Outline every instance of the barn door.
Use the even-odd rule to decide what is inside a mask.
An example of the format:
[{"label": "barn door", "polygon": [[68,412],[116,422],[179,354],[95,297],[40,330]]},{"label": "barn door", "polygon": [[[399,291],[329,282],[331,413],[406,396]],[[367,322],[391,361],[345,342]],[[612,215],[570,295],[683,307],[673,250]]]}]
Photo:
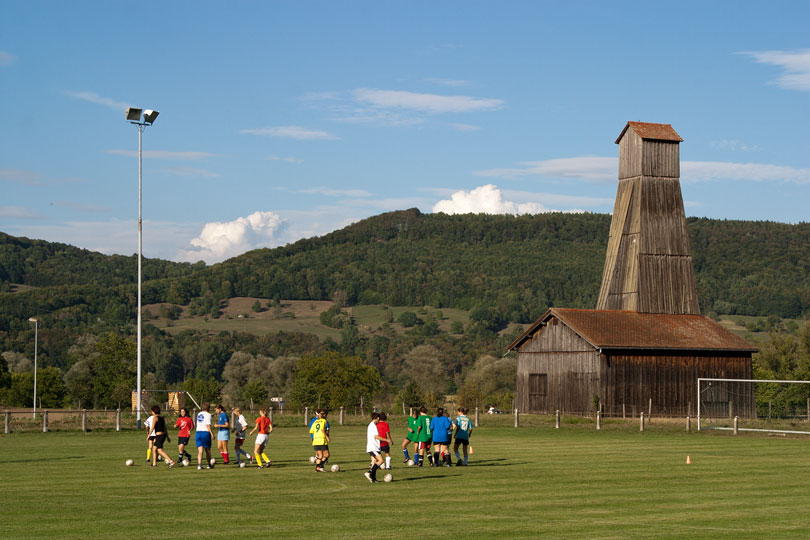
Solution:
[{"label": "barn door", "polygon": [[530,373],[529,375],[528,384],[529,410],[533,412],[546,412],[547,380],[547,374]]}]

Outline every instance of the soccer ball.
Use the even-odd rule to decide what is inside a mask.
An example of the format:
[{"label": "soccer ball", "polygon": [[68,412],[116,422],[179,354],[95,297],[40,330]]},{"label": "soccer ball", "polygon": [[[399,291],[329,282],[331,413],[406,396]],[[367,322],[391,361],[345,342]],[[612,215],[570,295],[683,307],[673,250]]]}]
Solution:
[{"label": "soccer ball", "polygon": [[393,480],[393,475],[389,473],[390,474],[386,474],[383,479],[384,479],[385,482],[392,482]]},{"label": "soccer ball", "polygon": [[413,459],[409,459],[407,463],[408,466],[411,467],[409,466],[414,466],[414,461]]},{"label": "soccer ball", "polygon": [[183,459],[182,464],[185,467],[189,466],[190,463],[188,459]]},{"label": "soccer ball", "polygon": [[340,466],[337,464],[333,464],[331,467],[331,471],[334,472],[339,472],[340,470]]},{"label": "soccer ball", "polygon": [[216,459],[215,458],[211,458],[209,463],[211,467],[214,467],[216,463]]},{"label": "soccer ball", "polygon": [[315,456],[311,456],[309,459],[309,462],[313,464],[316,462],[317,458]]},{"label": "soccer ball", "polygon": [[246,467],[246,463],[244,462],[240,462],[239,466],[240,468],[244,468]]},{"label": "soccer ball", "polygon": [[133,466],[134,464],[134,460],[132,459],[128,459],[125,461],[125,465],[128,466]]}]

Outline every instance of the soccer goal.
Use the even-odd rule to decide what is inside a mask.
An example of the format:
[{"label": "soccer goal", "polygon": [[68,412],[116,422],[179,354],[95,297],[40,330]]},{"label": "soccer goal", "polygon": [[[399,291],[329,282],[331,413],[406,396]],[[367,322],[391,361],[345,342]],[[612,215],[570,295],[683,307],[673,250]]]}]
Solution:
[{"label": "soccer goal", "polygon": [[810,434],[810,381],[764,380],[756,379],[697,378],[697,422],[698,430],[725,430],[801,434]]}]

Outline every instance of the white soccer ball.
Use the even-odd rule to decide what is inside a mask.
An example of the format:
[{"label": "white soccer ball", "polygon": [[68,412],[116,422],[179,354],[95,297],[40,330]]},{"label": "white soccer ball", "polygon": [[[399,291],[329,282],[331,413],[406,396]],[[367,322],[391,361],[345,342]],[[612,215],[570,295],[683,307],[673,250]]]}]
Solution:
[{"label": "white soccer ball", "polygon": [[215,458],[211,458],[209,463],[211,467],[214,467],[216,463],[216,459]]},{"label": "white soccer ball", "polygon": [[240,462],[239,466],[240,468],[244,468],[246,467],[246,463],[244,462]]},{"label": "white soccer ball", "polygon": [[413,459],[409,459],[407,463],[408,466],[411,467],[409,466],[414,466],[414,464],[415,464]]},{"label": "white soccer ball", "polygon": [[133,466],[134,464],[134,460],[132,459],[128,459],[125,461],[125,465],[128,466]]},{"label": "white soccer ball", "polygon": [[333,464],[331,467],[331,471],[334,472],[339,472],[340,470],[340,466],[337,464]]},{"label": "white soccer ball", "polygon": [[185,467],[189,466],[190,463],[188,459],[183,459],[182,464]]},{"label": "white soccer ball", "polygon": [[317,458],[315,456],[311,456],[309,459],[310,463],[314,464],[316,462]]},{"label": "white soccer ball", "polygon": [[392,482],[393,480],[393,475],[389,473],[390,474],[386,474],[383,479],[386,482]]}]

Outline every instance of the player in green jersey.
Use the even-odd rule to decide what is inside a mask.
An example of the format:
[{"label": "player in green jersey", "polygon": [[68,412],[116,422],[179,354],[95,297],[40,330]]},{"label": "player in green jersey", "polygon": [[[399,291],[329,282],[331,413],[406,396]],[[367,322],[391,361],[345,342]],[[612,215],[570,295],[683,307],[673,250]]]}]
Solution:
[{"label": "player in green jersey", "polygon": [[430,417],[427,413],[426,407],[422,406],[420,409],[416,424],[417,424],[416,433],[417,431],[418,453],[418,466],[421,467],[423,465],[424,457],[432,439],[432,433],[430,427]]},{"label": "player in green jersey", "polygon": [[402,449],[404,456],[404,463],[408,463],[411,459],[408,452],[408,444],[413,443],[414,458],[417,458],[418,454],[418,450],[417,435],[416,431],[417,427],[417,420],[420,412],[415,408],[411,408],[411,414],[408,418],[408,432],[402,443]]}]

